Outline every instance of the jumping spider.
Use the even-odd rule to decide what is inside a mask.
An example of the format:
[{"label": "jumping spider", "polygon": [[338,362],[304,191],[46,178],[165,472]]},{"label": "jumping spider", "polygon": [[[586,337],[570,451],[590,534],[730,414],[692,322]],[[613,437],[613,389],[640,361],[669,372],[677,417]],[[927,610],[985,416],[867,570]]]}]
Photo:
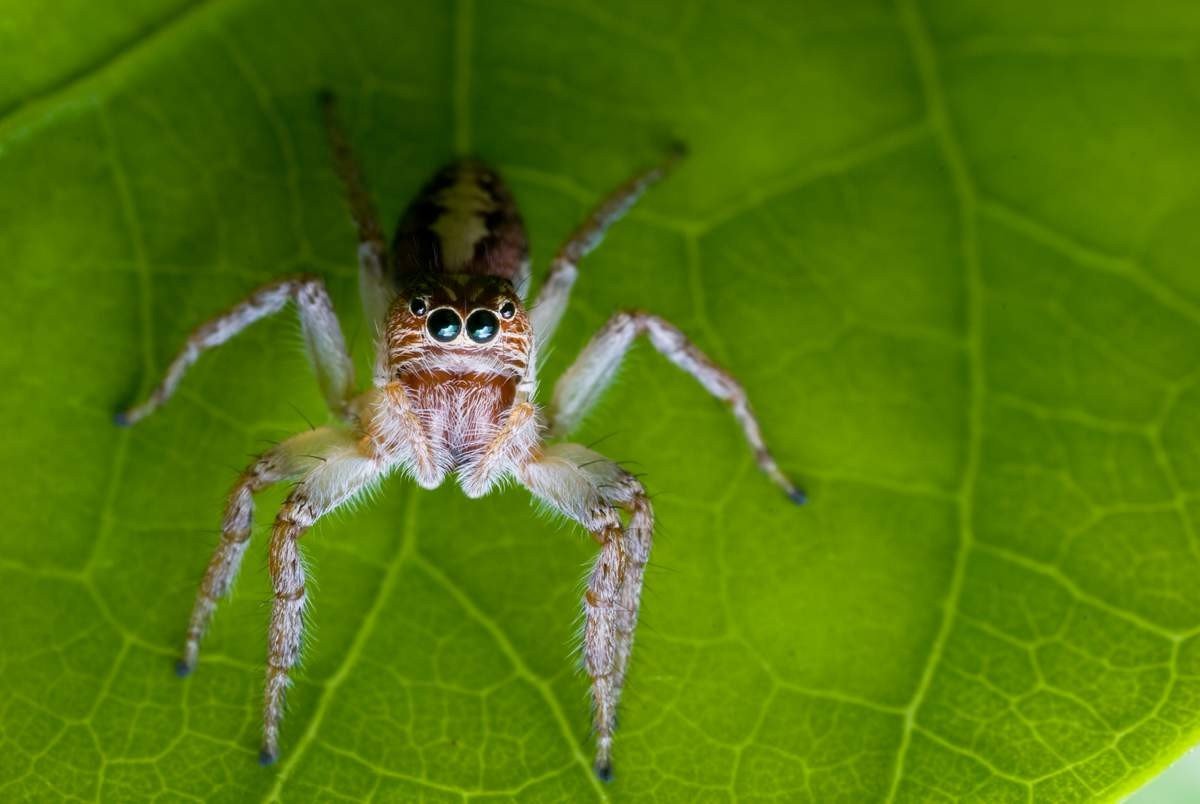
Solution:
[{"label": "jumping spider", "polygon": [[652,508],[641,483],[617,464],[580,444],[546,441],[572,432],[606,386],[635,338],[643,333],[663,356],[698,380],[709,393],[730,405],[762,469],[796,504],[805,500],[769,454],[743,388],[666,320],[636,309],[615,313],[557,383],[547,411],[534,404],[539,349],[549,342],[565,310],[580,260],[599,243],[607,229],[652,185],[664,177],[682,153],[679,148],[608,195],[560,248],[533,305],[524,304],[530,276],[526,235],[512,196],[495,171],[476,161],[459,161],[439,171],[406,210],[388,250],[374,209],[338,118],[333,97],[325,92],[320,103],[336,169],[346,193],[359,241],[360,290],[365,316],[378,333],[373,387],[360,394],[338,320],[322,280],[312,275],[287,277],[258,288],[244,301],[196,328],[147,400],[117,416],[118,424],[131,425],[165,404],[202,351],[221,344],[256,321],[296,303],[309,356],[328,405],[342,422],[301,433],[266,451],[243,472],[228,497],[219,545],[201,582],[177,670],[187,676],[195,666],[200,641],[219,599],[229,594],[250,538],[254,493],[283,480],[296,481],[275,520],[269,546],[269,569],[275,594],[269,628],[261,761],[270,765],[278,756],[279,730],[288,675],[300,656],[306,595],[299,539],[317,520],[398,469],[426,489],[436,488],[452,473],[467,497],[478,498],[512,477],[540,500],[585,527],[600,547],[584,596],[583,660],[592,685],[597,775],[610,779],[612,734],[633,640],[653,524]]}]

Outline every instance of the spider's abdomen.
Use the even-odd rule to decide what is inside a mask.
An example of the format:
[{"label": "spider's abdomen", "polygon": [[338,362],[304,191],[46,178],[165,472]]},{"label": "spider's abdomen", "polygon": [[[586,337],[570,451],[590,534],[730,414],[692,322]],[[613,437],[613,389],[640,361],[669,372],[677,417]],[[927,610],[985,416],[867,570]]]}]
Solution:
[{"label": "spider's abdomen", "polygon": [[413,275],[429,273],[465,274],[500,277],[509,280],[520,291],[524,290],[528,276],[528,247],[524,226],[511,193],[494,170],[475,160],[464,160],[450,164],[434,175],[408,207],[396,230],[392,250],[393,270],[397,285],[403,287]]},{"label": "spider's abdomen", "polygon": [[474,464],[500,432],[507,412],[513,403],[517,381],[515,377],[433,372],[410,380],[406,383],[414,409],[422,421],[435,453],[448,456],[450,464],[444,467],[448,471],[460,471]]}]

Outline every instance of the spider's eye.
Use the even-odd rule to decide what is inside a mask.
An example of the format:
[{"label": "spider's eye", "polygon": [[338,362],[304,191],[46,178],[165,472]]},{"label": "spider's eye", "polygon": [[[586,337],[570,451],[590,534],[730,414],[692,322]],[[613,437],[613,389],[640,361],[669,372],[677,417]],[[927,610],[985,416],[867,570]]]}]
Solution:
[{"label": "spider's eye", "polygon": [[409,309],[413,315],[422,316],[427,312],[427,304],[425,298],[417,297],[410,300]]},{"label": "spider's eye", "polygon": [[499,328],[499,322],[495,314],[488,310],[479,309],[473,312],[468,318],[466,323],[468,338],[477,343],[485,343],[495,338]]},{"label": "spider's eye", "polygon": [[500,316],[506,320],[512,319],[514,317],[516,310],[514,303],[510,301],[505,301],[500,305],[499,312]]},{"label": "spider's eye", "polygon": [[456,312],[448,308],[440,308],[430,315],[427,322],[427,329],[430,335],[436,340],[444,343],[452,341],[457,337],[462,327],[461,320]]}]

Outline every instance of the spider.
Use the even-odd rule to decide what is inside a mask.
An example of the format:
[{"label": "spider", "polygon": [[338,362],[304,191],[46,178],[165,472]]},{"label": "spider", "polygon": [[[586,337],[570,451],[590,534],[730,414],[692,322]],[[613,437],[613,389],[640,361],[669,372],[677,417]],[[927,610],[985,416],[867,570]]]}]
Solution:
[{"label": "spider", "polygon": [[319,101],[333,159],[357,230],[361,300],[366,318],[377,334],[372,388],[360,393],[338,320],[322,279],[309,275],[285,277],[258,288],[243,301],[196,328],[147,400],[117,415],[117,424],[132,425],[165,404],[199,355],[294,301],[308,353],[327,404],[341,422],[299,434],[262,453],[239,477],[228,496],[219,542],[198,590],[177,672],[186,677],[197,663],[199,644],[219,600],[229,594],[250,539],[254,494],[282,480],[296,483],[275,518],[269,544],[269,568],[274,594],[269,629],[260,762],[275,762],[289,673],[300,658],[306,601],[305,572],[298,541],[316,521],[397,470],[431,490],[453,475],[467,497],[478,498],[512,478],[543,503],[583,526],[600,546],[584,595],[583,664],[590,679],[596,744],[595,771],[602,780],[610,780],[613,731],[633,641],[655,517],[642,482],[615,463],[583,445],[554,440],[571,432],[604,390],[635,338],[643,334],[665,358],[697,379],[710,394],[729,404],[763,471],[797,504],[806,499],[772,459],[742,386],[668,321],[637,309],[615,313],[556,384],[548,409],[536,405],[538,354],[551,339],[565,311],[580,261],[643,193],[668,173],[683,153],[678,147],[607,196],[558,250],[533,305],[525,305],[531,272],[525,230],[511,194],[496,172],[476,160],[462,160],[445,167],[428,182],[403,215],[388,249],[363,179],[339,120],[334,95],[324,92]]}]

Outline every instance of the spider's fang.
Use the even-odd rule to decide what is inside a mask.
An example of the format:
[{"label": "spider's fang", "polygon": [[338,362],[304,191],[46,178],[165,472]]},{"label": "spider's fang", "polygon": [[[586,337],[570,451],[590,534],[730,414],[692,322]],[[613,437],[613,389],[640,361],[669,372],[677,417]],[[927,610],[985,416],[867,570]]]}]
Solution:
[{"label": "spider's fang", "polygon": [[194,671],[194,665],[190,664],[185,659],[179,659],[175,665],[175,672],[178,677],[185,678],[189,676]]},{"label": "spider's fang", "polygon": [[613,777],[613,771],[611,762],[606,762],[602,764],[598,764],[595,768],[595,772],[599,780],[606,783],[610,782]]},{"label": "spider's fang", "polygon": [[260,749],[259,760],[259,764],[264,767],[268,767],[272,765],[277,761],[278,757],[277,753],[270,751],[266,748]]}]

